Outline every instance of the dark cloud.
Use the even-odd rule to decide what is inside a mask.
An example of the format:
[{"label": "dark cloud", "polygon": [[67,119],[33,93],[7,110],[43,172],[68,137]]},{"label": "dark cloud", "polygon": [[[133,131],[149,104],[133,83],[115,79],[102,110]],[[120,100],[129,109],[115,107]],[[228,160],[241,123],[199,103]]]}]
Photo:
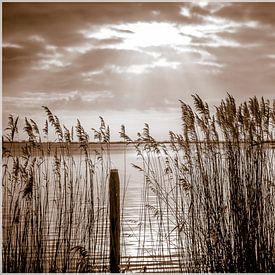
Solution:
[{"label": "dark cloud", "polygon": [[260,26],[256,27],[244,27],[241,29],[237,31],[233,32],[225,32],[220,34],[220,37],[235,41],[239,43],[241,47],[253,46],[263,47],[267,50],[269,46],[272,49],[274,49],[275,43],[275,36],[272,36],[271,33],[274,30],[271,28],[263,28]]},{"label": "dark cloud", "polygon": [[[45,49],[45,45],[51,45],[59,47],[59,51],[66,47],[76,47],[86,43],[95,47],[119,43],[123,40],[117,37],[106,39],[85,39],[79,31],[85,28],[92,26],[96,28],[102,24],[114,24],[127,22],[146,21],[160,21],[182,19],[182,16],[179,14],[181,5],[177,3],[170,4],[166,3],[64,3],[3,3],[3,41],[6,43],[19,43],[23,48],[4,48],[3,53],[4,95],[8,90],[7,86],[20,86],[10,82],[15,81],[22,86],[19,88],[24,88],[24,79],[29,82],[30,78],[24,74],[32,70],[33,65],[39,61],[38,53],[48,53]],[[71,82],[79,72],[72,70],[80,67],[84,69],[100,67],[104,63],[113,62],[112,58],[116,56],[116,52],[110,51],[96,51],[94,52],[85,54],[76,60],[70,68],[65,68],[63,73],[55,72],[53,73],[64,75],[71,73],[70,77]],[[132,58],[125,51],[124,56],[124,60],[129,60],[134,63],[144,59],[135,54]],[[38,36],[44,42],[32,41],[29,38]],[[66,83],[66,80],[62,80],[55,83],[57,90],[61,83]],[[120,32],[132,33],[129,30],[114,28]],[[44,79],[45,73],[41,72],[41,83],[44,84]],[[46,79],[51,79],[52,73],[49,70]],[[63,53],[66,57],[70,57],[69,53]],[[37,70],[34,74],[38,75]]]},{"label": "dark cloud", "polygon": [[121,33],[125,33],[130,34],[128,33],[132,34],[135,33],[131,31],[126,29],[114,28],[115,27],[111,28],[113,30]]},{"label": "dark cloud", "polygon": [[11,41],[16,40],[20,37],[25,37],[28,35],[40,34],[50,43],[57,45],[67,45],[71,43],[75,40],[81,39],[81,35],[77,31],[91,25],[111,24],[115,24],[127,22],[150,21],[195,22],[195,19],[186,18],[180,14],[180,10],[183,4],[177,3],[87,3],[3,3],[3,39]]},{"label": "dark cloud", "polygon": [[[14,74],[13,69],[14,67],[29,72],[31,63],[33,65],[39,59],[35,58],[31,59],[29,55],[23,60],[20,67],[18,63],[15,67],[7,55],[7,66],[5,66],[6,70],[10,70],[10,76],[5,82],[4,93],[8,95],[8,90],[15,95],[21,94],[23,91],[34,92],[34,96],[37,91],[46,91],[50,95],[59,92],[74,91],[72,90],[83,91],[93,91],[112,90],[117,81],[122,82],[125,76],[121,76],[122,80],[115,78],[115,74],[110,71],[106,66],[119,66],[126,69],[129,65],[136,65],[149,64],[154,60],[152,56],[133,50],[100,49],[97,49],[88,51],[88,52],[77,57],[69,66],[53,71],[52,70],[34,71],[33,74],[25,74],[18,72]],[[88,77],[82,76],[94,71],[102,71],[100,75],[96,75],[87,80]],[[39,74],[39,79],[34,76]],[[22,58],[22,52],[18,55]],[[12,48],[8,48],[11,50],[16,50]],[[19,51],[23,49],[15,49]],[[14,81],[10,81],[12,77]],[[15,59],[17,57],[12,55]],[[26,67],[26,61],[28,65]]]},{"label": "dark cloud", "polygon": [[121,38],[115,37],[117,38],[104,39],[100,39],[102,40],[97,39],[97,42],[95,42],[92,44],[100,46],[105,45],[115,44],[123,42],[123,39]]},{"label": "dark cloud", "polygon": [[19,43],[18,47],[11,46],[7,46],[3,47],[2,54],[3,74],[3,78],[4,94],[5,92],[5,87],[10,84],[14,80],[19,78],[23,75],[29,72],[30,68],[35,62],[39,60],[37,54],[43,50],[44,46],[40,43],[28,41],[18,41]]},{"label": "dark cloud", "polygon": [[210,48],[206,49],[218,59],[222,64],[226,65],[220,69],[220,73],[212,76],[216,89],[226,91],[230,93],[238,99],[244,100],[252,96],[263,96],[269,98],[274,98],[274,86],[275,72],[271,65],[275,60],[268,59],[267,52],[263,52],[262,47],[240,48],[224,47],[220,47],[216,49]]},{"label": "dark cloud", "polygon": [[267,24],[273,26],[275,25],[275,3],[267,2],[264,3],[260,2],[255,2],[253,3],[231,3],[230,5],[226,5],[222,8],[218,10],[215,14],[223,18],[231,19],[232,20],[242,22],[246,22],[250,20],[253,20],[258,22],[261,24]]}]

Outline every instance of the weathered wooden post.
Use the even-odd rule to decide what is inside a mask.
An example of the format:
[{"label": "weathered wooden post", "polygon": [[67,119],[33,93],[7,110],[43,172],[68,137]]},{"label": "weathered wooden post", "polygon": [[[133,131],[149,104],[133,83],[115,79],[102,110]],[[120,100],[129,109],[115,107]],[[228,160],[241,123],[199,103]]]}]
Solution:
[{"label": "weathered wooden post", "polygon": [[119,273],[120,271],[119,264],[120,266],[120,185],[118,171],[117,169],[111,169],[109,184],[109,192],[110,214],[110,255],[110,272],[113,273]]}]

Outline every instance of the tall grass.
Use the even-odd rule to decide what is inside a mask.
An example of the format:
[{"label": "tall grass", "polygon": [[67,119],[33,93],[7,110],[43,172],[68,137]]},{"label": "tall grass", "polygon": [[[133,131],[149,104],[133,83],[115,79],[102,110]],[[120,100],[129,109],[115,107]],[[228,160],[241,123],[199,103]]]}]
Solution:
[{"label": "tall grass", "polygon": [[237,107],[234,98],[229,95],[217,108],[214,116],[210,113],[208,104],[202,101],[198,95],[193,96],[195,109],[181,101],[182,119],[182,134],[176,134],[170,131],[170,144],[159,143],[150,135],[149,126],[146,124],[142,134],[138,134],[137,153],[142,160],[143,166],[134,166],[144,174],[144,181],[141,214],[142,225],[140,233],[146,230],[152,231],[148,234],[140,235],[141,240],[140,247],[145,247],[150,241],[151,254],[181,253],[179,264],[183,271],[194,272],[275,272],[275,266],[275,185],[275,154],[274,147],[275,113],[275,100],[272,107],[268,100],[253,98]]},{"label": "tall grass", "polygon": [[[238,106],[230,95],[211,113],[208,104],[195,95],[193,108],[181,101],[182,119],[182,130],[180,134],[170,132],[170,141],[162,144],[152,137],[148,123],[134,142],[126,133],[123,125],[120,134],[124,142],[123,149],[124,169],[123,182],[126,193],[128,171],[126,166],[127,142],[134,145],[141,164],[132,164],[143,175],[142,194],[140,205],[140,220],[134,223],[138,228],[137,240],[139,248],[137,258],[141,261],[142,257],[153,256],[165,256],[167,266],[163,265],[157,270],[167,272],[175,270],[169,264],[169,257],[172,263],[177,257],[177,270],[184,272],[275,272],[275,195],[275,151],[274,146],[275,124],[275,101],[271,104],[268,100],[252,98]],[[18,117],[9,116],[5,137],[9,142],[5,144],[2,160],[3,210],[3,251],[2,256],[3,272],[108,272],[108,181],[111,164],[110,131],[101,116],[99,129],[92,129],[97,145],[96,151],[90,143],[90,138],[78,119],[75,128],[69,129],[60,123],[59,119],[47,107],[43,107],[47,116],[44,128],[41,130],[33,119],[25,119],[24,131],[27,135],[29,141],[20,145],[20,154],[16,142],[18,131]],[[56,142],[49,142],[49,131],[55,131]],[[122,224],[126,223],[122,206]],[[126,270],[130,270],[130,256]],[[147,266],[141,266],[144,273]],[[122,194],[124,204],[126,194]]]},{"label": "tall grass", "polygon": [[[45,126],[41,131],[33,120],[25,118],[24,130],[28,137],[28,142],[22,144],[17,149],[16,136],[18,129],[18,117],[9,116],[9,124],[6,130],[7,148],[4,148],[2,173],[3,195],[3,251],[2,256],[3,272],[87,272],[106,271],[108,250],[107,224],[108,218],[107,184],[110,164],[109,139],[110,133],[102,118],[99,130],[94,129],[95,137],[99,143],[100,150],[95,152],[89,145],[89,137],[78,119],[74,129],[70,130],[65,126],[61,124],[58,118],[47,107],[43,107],[47,115]],[[51,127],[56,134],[56,143],[49,142],[48,135]],[[77,149],[78,156],[75,155],[74,130],[80,149]]]}]

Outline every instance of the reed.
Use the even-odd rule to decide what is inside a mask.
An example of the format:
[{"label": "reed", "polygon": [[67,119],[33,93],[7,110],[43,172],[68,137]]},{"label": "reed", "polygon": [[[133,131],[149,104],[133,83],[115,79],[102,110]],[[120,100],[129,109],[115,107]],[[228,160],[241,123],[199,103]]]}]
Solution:
[{"label": "reed", "polygon": [[[203,102],[198,95],[194,95],[194,110],[188,105],[181,101],[182,117],[182,134],[176,134],[170,131],[170,144],[161,144],[150,136],[149,127],[146,123],[142,134],[138,134],[138,142],[136,149],[143,163],[142,167],[134,166],[144,174],[143,196],[140,216],[143,223],[141,231],[152,230],[150,239],[147,234],[140,236],[140,246],[145,252],[145,244],[151,241],[153,249],[150,253],[155,254],[173,253],[175,247],[182,255],[178,265],[189,272],[274,272],[275,246],[274,238],[275,204],[274,196],[275,168],[274,136],[275,124],[274,116],[275,112],[275,100],[272,107],[268,100],[253,98],[237,107],[233,97],[229,95],[216,109],[215,115],[211,114],[207,103]],[[159,225],[153,227],[153,223]]]},{"label": "reed", "polygon": [[[89,146],[89,137],[78,119],[75,128],[75,133],[80,149],[78,156],[74,155],[72,143],[74,138],[73,128],[71,132],[66,126],[61,124],[58,118],[47,107],[43,107],[47,116],[45,126],[41,131],[32,119],[25,118],[25,125],[23,130],[29,139],[18,152],[16,140],[18,117],[9,116],[9,123],[5,137],[9,142],[9,148],[4,148],[2,161],[3,165],[3,245],[2,254],[3,272],[85,272],[106,271],[108,248],[107,238],[108,204],[106,194],[110,163],[109,140],[110,132],[101,117],[101,128],[96,133],[100,135],[99,141],[101,150],[96,152]],[[48,137],[50,129],[55,132],[56,139],[55,143],[50,142]],[[101,257],[89,257],[97,254]]]},{"label": "reed", "polygon": [[[183,272],[275,272],[275,216],[275,156],[274,145],[275,123],[275,101],[271,104],[268,100],[252,98],[238,106],[232,96],[228,95],[212,113],[207,103],[202,101],[198,95],[193,95],[194,108],[180,101],[182,114],[182,133],[169,132],[170,138],[169,144],[158,142],[151,134],[149,125],[145,124],[144,128],[135,141],[130,138],[122,125],[120,135],[124,142],[123,153],[124,166],[122,204],[122,234],[126,225],[138,227],[138,234],[134,236],[138,244],[136,270],[146,271],[146,264],[142,265],[143,260],[148,263],[148,257],[164,259],[157,271],[167,272],[176,270]],[[18,137],[18,117],[9,116],[4,138],[8,142],[3,151],[2,163],[3,217],[3,243],[2,254],[3,272],[108,272],[109,256],[108,220],[109,214],[108,189],[109,173],[111,165],[110,130],[101,116],[99,129],[92,128],[98,149],[94,150],[90,143],[91,138],[78,119],[74,128],[70,129],[62,124],[57,116],[44,106],[47,118],[43,129],[40,129],[34,120],[26,118],[23,130],[29,140],[20,149],[19,153],[16,141]],[[143,176],[141,197],[139,211],[139,221],[125,221],[124,216],[124,204],[127,193],[127,143],[134,145],[140,164],[132,164]],[[131,257],[124,266],[124,271],[131,270]],[[49,134],[52,130],[55,134],[55,142],[49,142]],[[76,156],[75,143],[79,148]]]}]

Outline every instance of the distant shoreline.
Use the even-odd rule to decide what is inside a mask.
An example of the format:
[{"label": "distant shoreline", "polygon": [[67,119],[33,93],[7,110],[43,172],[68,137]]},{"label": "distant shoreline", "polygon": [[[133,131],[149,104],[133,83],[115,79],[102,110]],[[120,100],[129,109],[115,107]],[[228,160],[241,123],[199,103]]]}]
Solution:
[{"label": "distant shoreline", "polygon": [[[42,141],[44,142],[37,142],[34,147],[40,146],[42,148],[50,148],[54,150],[56,149],[69,148],[72,150],[80,150],[81,146],[81,142],[54,142],[52,141],[46,142]],[[134,147],[134,145],[138,143],[134,142],[131,143],[119,142],[100,143],[96,142],[88,142],[88,148],[94,150],[98,150],[101,148],[107,148],[107,144],[109,146],[111,150],[122,150],[128,147],[129,149]],[[6,141],[2,142],[2,147],[3,151],[8,150],[12,148],[16,150],[20,150],[28,145],[32,145],[32,142],[26,141],[17,141],[11,142]]]},{"label": "distant shoreline", "polygon": [[[124,145],[133,144],[143,144],[150,143],[150,141],[132,141],[128,142],[120,141],[111,141],[109,142],[88,142],[88,145],[100,145],[111,144],[109,145],[115,144],[113,145],[120,144]],[[74,141],[70,142],[62,141],[43,141],[41,142],[37,142],[35,143],[46,144],[65,144],[78,145],[82,143],[80,142]],[[2,144],[28,144],[33,143],[30,141],[3,141]],[[223,141],[207,141],[209,142],[204,141],[200,140],[202,141],[189,141],[189,143],[215,143],[227,143],[229,142]],[[265,144],[275,144],[275,140],[271,140],[273,141],[263,141],[260,143]],[[173,142],[169,141],[158,141],[156,140],[157,143],[162,144],[170,144]],[[238,143],[248,143],[250,142],[244,141],[238,141]]]},{"label": "distant shoreline", "polygon": [[[133,141],[129,142],[119,141],[112,141],[110,142],[88,142],[88,147],[93,149],[94,148],[98,148],[101,146],[106,147],[106,145],[108,145],[113,148],[111,149],[119,148],[127,146],[131,147],[140,144],[145,144],[152,143],[149,141]],[[56,141],[44,141],[35,143],[44,146],[49,146],[53,148],[66,146],[70,146],[72,148],[79,148],[81,144],[81,142],[77,142],[75,141],[71,142],[67,142],[63,141],[62,142]],[[33,142],[27,141],[12,141],[14,142],[6,141],[2,141],[2,148],[11,147],[9,146],[20,147],[25,146],[32,143]],[[219,142],[213,141],[208,142],[204,141],[199,141],[195,142],[193,141],[189,141],[190,144],[203,144],[207,143],[212,144],[222,144],[228,143],[224,141],[217,141]],[[274,148],[275,148],[275,140],[271,140],[273,141],[262,141],[261,144],[265,144],[270,145]],[[155,141],[156,143],[161,144],[166,144],[168,145],[173,143],[170,141]],[[244,141],[238,141],[237,144],[245,144],[248,142]],[[256,141],[253,145],[253,146],[260,145]],[[176,141],[175,144],[179,144]]]}]

